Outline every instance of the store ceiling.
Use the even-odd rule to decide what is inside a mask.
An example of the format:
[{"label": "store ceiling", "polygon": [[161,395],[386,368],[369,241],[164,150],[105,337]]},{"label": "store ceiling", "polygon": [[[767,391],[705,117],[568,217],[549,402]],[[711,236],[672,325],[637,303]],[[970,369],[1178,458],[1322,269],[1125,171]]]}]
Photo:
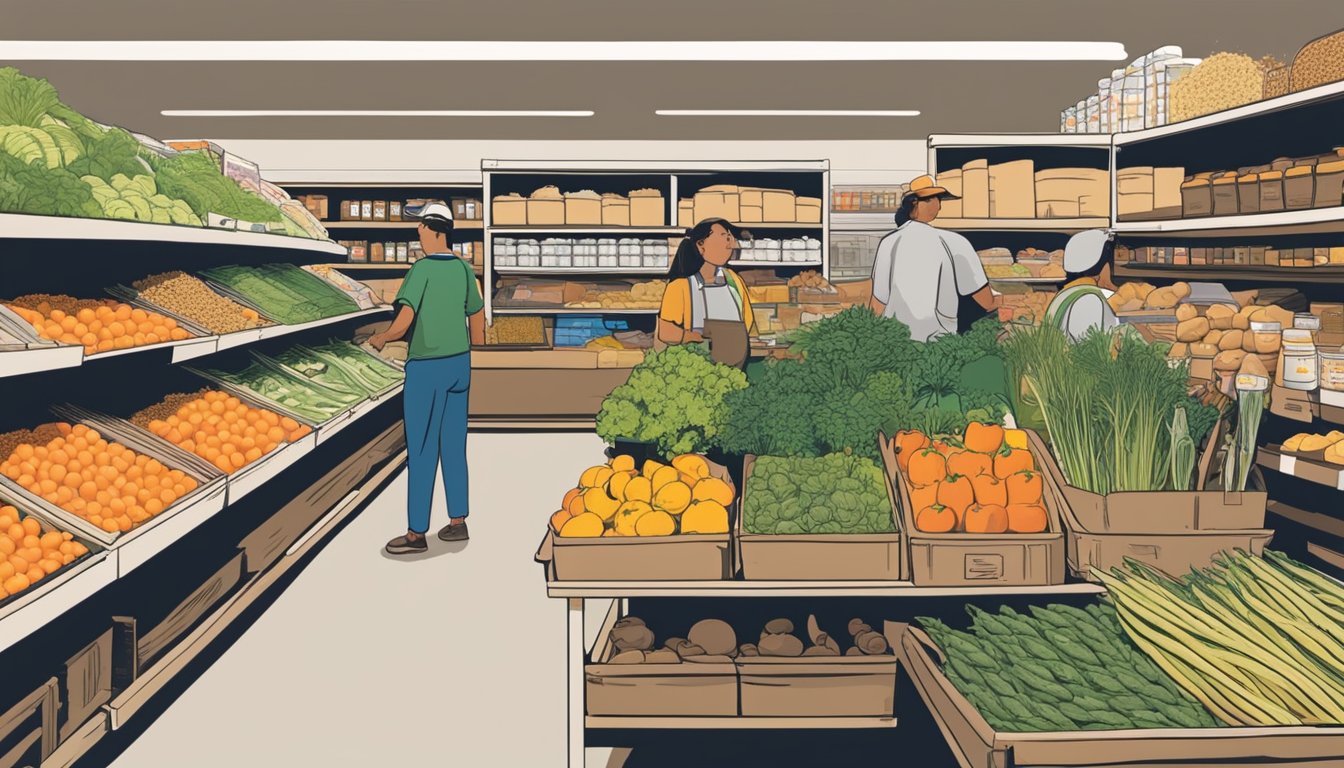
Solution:
[{"label": "store ceiling", "polygon": [[[707,140],[921,139],[933,132],[1055,131],[1060,109],[1089,94],[1117,63],[1096,61],[1024,62],[175,62],[15,61],[0,50],[0,60],[52,81],[67,102],[96,118],[162,137],[199,136],[266,139],[606,139]],[[1054,40],[1120,41],[1132,58],[1164,44],[1181,45],[1189,57],[1227,49],[1290,60],[1302,43],[1340,27],[1339,0],[944,0],[904,1],[676,0],[476,0],[456,3],[427,0],[232,0],[228,3],[135,0],[95,5],[83,0],[45,0],[6,14],[2,38],[14,40]],[[185,109],[594,110],[592,118],[231,117],[220,118],[163,117],[159,111]],[[658,117],[654,109],[918,109],[919,117]]]}]

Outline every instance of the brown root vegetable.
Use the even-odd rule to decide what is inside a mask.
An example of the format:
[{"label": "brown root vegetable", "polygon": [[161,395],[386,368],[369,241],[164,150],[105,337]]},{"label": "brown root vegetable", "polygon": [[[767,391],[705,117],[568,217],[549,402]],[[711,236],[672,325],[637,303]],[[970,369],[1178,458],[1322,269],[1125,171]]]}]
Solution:
[{"label": "brown root vegetable", "polygon": [[761,656],[787,657],[798,657],[803,653],[804,647],[801,640],[790,634],[769,634],[761,639],[757,646]]},{"label": "brown root vegetable", "polygon": [[1212,329],[1208,318],[1194,318],[1176,324],[1176,340],[1188,343],[1199,342],[1205,338]]},{"label": "brown root vegetable", "polygon": [[805,657],[824,656],[841,656],[839,649],[824,645],[815,645],[806,649],[802,655]]},{"label": "brown root vegetable", "polygon": [[1194,319],[1198,316],[1198,310],[1193,304],[1179,304],[1176,309],[1176,318],[1178,322]]},{"label": "brown root vegetable", "polygon": [[673,637],[666,640],[663,645],[664,648],[677,652],[684,645],[689,644],[688,639],[677,637]]},{"label": "brown root vegetable", "polygon": [[834,651],[836,656],[839,654],[840,650],[838,643],[827,633],[821,630],[816,620],[815,615],[809,615],[807,622],[808,637],[811,641],[813,646],[819,646],[828,648]]},{"label": "brown root vegetable", "polygon": [[739,656],[744,657],[755,657],[760,655],[757,646],[751,643],[745,643],[739,649]]},{"label": "brown root vegetable", "polygon": [[777,618],[766,623],[764,629],[765,634],[789,634],[793,632],[795,627],[791,620],[784,618]]},{"label": "brown root vegetable", "polygon": [[707,619],[696,623],[689,631],[688,638],[690,642],[703,648],[707,655],[725,655],[735,650],[738,644],[735,632],[731,626],[723,621],[715,619]]},{"label": "brown root vegetable", "polygon": [[858,618],[852,618],[847,625],[848,634],[852,637],[864,631],[871,631],[871,626],[865,622]]},{"label": "brown root vegetable", "polygon": [[653,632],[639,620],[622,619],[616,623],[611,632],[612,641],[618,650],[622,651],[635,650],[644,651],[653,648],[655,638]]},{"label": "brown root vegetable", "polygon": [[1213,329],[1218,330],[1227,330],[1233,327],[1233,319],[1238,310],[1227,305],[1223,304],[1216,304],[1209,307],[1206,311],[1204,316],[1208,321]]},{"label": "brown root vegetable", "polygon": [[645,657],[645,652],[638,650],[627,650],[615,655],[608,663],[613,664],[639,664],[644,663]]},{"label": "brown root vegetable", "polygon": [[865,655],[861,649],[856,646],[852,646],[845,652],[844,656],[861,656]]},{"label": "brown root vegetable", "polygon": [[730,664],[733,660],[730,656],[724,655],[701,655],[682,659],[688,663],[711,663]]},{"label": "brown root vegetable", "polygon": [[705,649],[698,645],[688,642],[681,645],[677,650],[678,654],[684,659],[692,657],[701,656],[705,655]]},{"label": "brown root vegetable", "polygon": [[859,648],[862,652],[868,655],[879,655],[887,653],[890,647],[886,639],[882,634],[872,631],[861,633],[855,637],[855,646]]},{"label": "brown root vegetable", "polygon": [[644,654],[644,663],[652,664],[656,663],[673,664],[680,663],[681,659],[679,655],[673,651],[668,649],[662,649],[653,651]]}]

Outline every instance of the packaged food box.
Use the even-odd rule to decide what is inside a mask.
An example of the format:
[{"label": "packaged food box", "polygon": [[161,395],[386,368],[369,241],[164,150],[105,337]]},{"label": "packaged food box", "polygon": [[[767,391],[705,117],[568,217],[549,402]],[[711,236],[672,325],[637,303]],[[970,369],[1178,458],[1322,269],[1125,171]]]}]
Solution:
[{"label": "packaged food box", "polygon": [[1285,195],[1284,172],[1276,169],[1260,174],[1259,187],[1259,212],[1270,212],[1281,211],[1285,209]]},{"label": "packaged food box", "polygon": [[631,191],[629,196],[631,209],[630,216],[632,226],[649,227],[660,227],[665,225],[667,216],[665,200],[661,192],[655,189],[640,189]]},{"label": "packaged food box", "polygon": [[1258,174],[1248,174],[1237,178],[1236,184],[1238,205],[1239,212],[1244,214],[1260,212],[1260,190]]},{"label": "packaged food box", "polygon": [[1238,176],[1234,174],[1226,174],[1213,179],[1212,183],[1213,197],[1213,215],[1218,216],[1237,215],[1239,211],[1238,188]]},{"label": "packaged food box", "polygon": [[527,209],[527,199],[516,193],[511,193],[494,197],[492,204],[492,224],[496,226],[524,226],[528,224]]}]

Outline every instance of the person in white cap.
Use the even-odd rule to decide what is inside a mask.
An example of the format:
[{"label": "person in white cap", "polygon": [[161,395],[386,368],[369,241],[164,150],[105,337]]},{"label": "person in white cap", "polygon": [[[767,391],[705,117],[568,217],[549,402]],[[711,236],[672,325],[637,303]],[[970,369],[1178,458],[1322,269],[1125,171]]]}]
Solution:
[{"label": "person in white cap", "polygon": [[410,268],[396,298],[398,311],[389,329],[367,340],[377,350],[411,332],[403,393],[404,423],[408,454],[408,533],[389,541],[385,551],[396,556],[427,552],[426,534],[429,527],[434,480],[440,461],[450,523],[437,534],[444,541],[467,541],[468,491],[467,436],[472,344],[485,344],[484,303],[471,265],[451,252],[450,245],[454,224],[450,207],[436,200],[418,208],[407,208],[405,213],[420,220],[418,232],[425,256]]},{"label": "person in white cap", "polygon": [[957,199],[927,175],[913,180],[896,216],[897,228],[882,239],[878,245],[872,274],[873,294],[870,305],[874,312],[900,321],[909,327],[914,340],[924,342],[958,330],[959,305],[963,297],[970,297],[987,312],[996,308],[998,301],[991,290],[980,259],[969,241],[958,233],[931,227],[941,209],[942,199]]},{"label": "person in white cap", "polygon": [[1110,263],[1114,248],[1114,236],[1103,230],[1091,230],[1073,235],[1066,246],[1064,260],[1065,273],[1071,278],[1052,301],[1046,312],[1046,321],[1066,332],[1074,342],[1080,340],[1093,329],[1108,332],[1118,325],[1118,319],[1107,301],[1118,288],[1112,278]]}]

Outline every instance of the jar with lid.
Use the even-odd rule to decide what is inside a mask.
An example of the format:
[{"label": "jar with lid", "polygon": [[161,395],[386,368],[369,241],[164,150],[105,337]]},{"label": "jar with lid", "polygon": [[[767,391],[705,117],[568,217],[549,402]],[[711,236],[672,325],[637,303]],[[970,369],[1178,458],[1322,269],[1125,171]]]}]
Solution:
[{"label": "jar with lid", "polygon": [[1344,392],[1344,348],[1320,349],[1319,358],[1319,383],[1321,389],[1336,392]]},{"label": "jar with lid", "polygon": [[1282,375],[1283,386],[1289,389],[1308,391],[1317,389],[1319,385],[1319,359],[1314,342],[1309,331],[1296,329],[1284,330],[1282,337],[1283,347],[1280,364]]},{"label": "jar with lid", "polygon": [[1293,327],[1297,330],[1307,331],[1315,343],[1321,327],[1321,321],[1320,317],[1309,313],[1295,313]]},{"label": "jar with lid", "polygon": [[1278,322],[1266,321],[1264,322],[1250,322],[1250,331],[1253,337],[1254,351],[1258,354],[1266,355],[1279,353],[1282,344],[1281,327]]}]

